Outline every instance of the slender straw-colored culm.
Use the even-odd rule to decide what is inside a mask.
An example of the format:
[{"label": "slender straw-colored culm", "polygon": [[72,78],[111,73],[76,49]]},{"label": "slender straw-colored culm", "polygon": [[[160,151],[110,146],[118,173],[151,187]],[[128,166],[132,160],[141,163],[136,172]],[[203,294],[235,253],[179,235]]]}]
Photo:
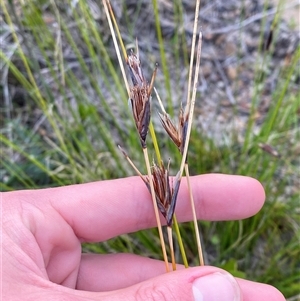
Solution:
[{"label": "slender straw-colored culm", "polygon": [[[155,76],[156,68],[154,72],[150,84],[144,78],[140,63],[137,44],[137,52],[135,55],[132,51],[129,56],[127,56],[112,9],[108,0],[103,0],[103,4],[113,38],[115,48],[118,55],[119,64],[120,64],[126,87],[132,108],[133,116],[141,144],[145,161],[149,181],[149,185],[159,234],[166,271],[169,271],[169,266],[162,230],[155,194],[151,171],[150,162],[147,149],[146,140],[149,127],[151,110],[150,109],[150,105],[151,93]],[[125,60],[129,68],[131,78],[133,86],[129,86],[125,73],[122,59],[121,58],[118,44],[116,40],[116,37],[112,23],[112,18],[115,25]]]}]

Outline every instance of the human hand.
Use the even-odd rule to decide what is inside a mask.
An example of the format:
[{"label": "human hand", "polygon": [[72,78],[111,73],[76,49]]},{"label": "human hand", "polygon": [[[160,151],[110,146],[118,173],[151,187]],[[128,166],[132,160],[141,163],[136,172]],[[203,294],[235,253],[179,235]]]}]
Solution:
[{"label": "human hand", "polygon": [[[81,254],[81,242],[94,242],[104,241],[122,234],[152,227],[156,225],[151,199],[147,189],[138,176],[129,178],[38,190],[29,190],[1,193],[2,215],[2,278],[3,287],[2,294],[3,300],[63,300],[67,301],[92,300],[153,300],[256,301],[281,301],[285,300],[281,293],[271,286],[235,278],[223,270],[210,266],[196,267],[165,273],[164,262],[131,254]],[[259,182],[249,177],[213,174],[191,177],[198,219],[203,220],[233,220],[246,218],[258,212],[262,206],[265,198],[264,191]],[[177,219],[182,222],[191,220],[192,216],[189,202],[186,182],[183,179],[178,197],[176,212]]]}]

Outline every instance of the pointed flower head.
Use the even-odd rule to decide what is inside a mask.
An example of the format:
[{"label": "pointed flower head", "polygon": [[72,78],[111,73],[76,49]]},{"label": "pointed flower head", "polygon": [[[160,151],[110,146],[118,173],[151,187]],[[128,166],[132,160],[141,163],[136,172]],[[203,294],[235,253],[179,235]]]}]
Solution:
[{"label": "pointed flower head", "polygon": [[130,89],[130,100],[134,119],[136,126],[140,139],[142,147],[146,149],[146,139],[149,127],[150,119],[151,112],[150,105],[152,85],[153,80],[151,81],[151,85],[148,84],[143,75],[139,58],[138,49],[136,54],[132,50],[128,57],[127,62],[133,86]]},{"label": "pointed flower head", "polygon": [[162,125],[168,134],[171,139],[175,144],[178,148],[182,155],[183,151],[186,137],[186,133],[188,121],[188,119],[183,117],[183,111],[181,107],[179,114],[178,122],[178,126],[176,127],[170,118],[167,113],[159,114]]},{"label": "pointed flower head", "polygon": [[[170,181],[169,172],[169,163],[166,169],[162,162],[160,166],[154,164],[152,168],[152,176],[155,194],[157,204],[159,209],[161,213],[165,218],[168,226],[171,226],[175,209],[179,187],[180,182],[175,180],[175,188],[173,185],[173,181]],[[149,185],[149,178],[148,183]]]}]

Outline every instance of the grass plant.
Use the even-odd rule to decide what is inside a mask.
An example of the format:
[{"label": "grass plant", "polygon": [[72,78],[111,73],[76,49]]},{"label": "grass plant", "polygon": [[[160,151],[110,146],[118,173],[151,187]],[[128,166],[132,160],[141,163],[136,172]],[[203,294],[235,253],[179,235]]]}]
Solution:
[{"label": "grass plant", "polygon": [[[151,94],[157,69],[155,68],[150,84],[149,85],[144,77],[139,57],[138,44],[136,41],[136,54],[132,52],[127,56],[118,25],[109,1],[103,1],[103,3],[110,28],[113,37],[114,43],[131,105],[134,119],[144,155],[147,170],[148,178],[144,178],[123,150],[123,153],[134,169],[140,176],[147,186],[151,193],[163,253],[167,272],[168,270],[168,265],[159,216],[158,209],[165,218],[167,223],[167,229],[173,270],[176,269],[172,231],[173,217],[178,193],[183,172],[182,166],[185,166],[186,173],[188,178],[188,184],[196,234],[200,265],[204,264],[194,202],[190,185],[187,161],[187,153],[193,117],[200,64],[202,38],[199,34],[199,39],[197,53],[197,60],[195,69],[193,91],[190,101],[191,84],[193,69],[193,61],[195,49],[197,27],[199,15],[200,1],[196,1],[192,47],[189,74],[188,96],[184,116],[182,116],[182,110],[180,110],[179,124],[177,129],[173,125],[164,108],[160,99],[160,103],[164,112],[164,116],[160,115],[163,127],[178,147],[182,155],[180,169],[175,179],[175,183],[170,184],[169,173],[169,163],[166,169],[161,158],[155,133],[151,120],[151,110],[150,106]],[[150,124],[151,124],[151,134],[158,161],[158,166],[154,164],[151,169],[150,166],[146,140]],[[120,55],[119,45],[117,44],[115,30],[117,33],[121,48],[131,76],[133,87],[129,88]],[[180,241],[180,232],[177,230],[178,237]],[[186,252],[182,251],[183,257]],[[115,29],[113,28],[112,23],[114,23]]]},{"label": "grass plant", "polygon": [[[2,101],[0,114],[1,122],[1,190],[27,189],[71,184],[133,175],[134,171],[118,149],[118,144],[123,146],[128,154],[134,154],[134,162],[143,175],[147,173],[143,153],[135,151],[141,147],[136,135],[136,127],[127,104],[129,87],[125,86],[118,59],[112,46],[110,31],[101,7],[92,8],[87,1],[42,1],[35,0],[18,2],[0,0],[3,17],[1,21],[1,36],[2,42],[0,56]],[[188,160],[190,175],[215,172],[253,176],[263,183],[267,197],[264,208],[254,217],[241,221],[217,222],[200,221],[205,263],[222,267],[237,276],[274,285],[289,299],[299,295],[299,230],[299,117],[300,95],[298,87],[300,50],[299,45],[278,68],[278,80],[272,90],[270,103],[261,120],[257,124],[257,116],[275,54],[281,21],[278,16],[272,25],[273,35],[267,51],[261,46],[257,51],[258,58],[253,81],[246,84],[251,86],[251,109],[242,135],[244,139],[238,138],[241,129],[237,126],[230,132],[223,131],[220,139],[216,140],[197,125],[191,129]],[[147,40],[141,44],[141,57],[148,56],[148,61],[144,60],[146,73],[157,60],[161,67],[157,75],[157,89],[172,120],[183,99],[187,96],[180,83],[174,85],[174,78],[180,81],[181,75],[179,71],[188,69],[188,50],[189,30],[180,30],[184,25],[186,5],[178,0],[175,4],[174,18],[178,27],[171,38],[166,38],[161,30],[163,21],[162,17],[161,2],[153,0],[151,10],[155,26],[153,49]],[[162,259],[160,241],[155,228],[126,235],[98,244],[83,244],[84,252],[132,252],[146,256]],[[122,20],[128,20],[127,28],[123,23],[119,24],[126,45],[134,45],[136,37],[134,29],[145,9],[145,2],[140,1],[133,20],[129,4],[117,7],[122,14]],[[188,266],[198,265],[197,246],[194,241],[194,223],[180,224],[180,233],[183,241]],[[168,162],[164,149],[170,149],[177,163],[181,156],[177,146],[161,132],[156,131],[157,139],[162,150],[161,161]],[[174,239],[174,261],[181,264],[182,258],[177,235]],[[156,155],[155,147],[149,142],[148,149],[149,164]],[[265,22],[261,22],[261,45],[265,44]],[[235,116],[239,114],[234,106],[227,109]],[[247,29],[247,24],[240,28],[240,37]],[[159,125],[159,118],[154,115],[154,126]],[[177,170],[170,164],[170,173],[176,174]],[[204,99],[198,89],[195,98]],[[156,46],[158,50],[154,59],[152,51]],[[266,4],[263,13],[268,13]],[[173,66],[180,70],[175,72]]]}]

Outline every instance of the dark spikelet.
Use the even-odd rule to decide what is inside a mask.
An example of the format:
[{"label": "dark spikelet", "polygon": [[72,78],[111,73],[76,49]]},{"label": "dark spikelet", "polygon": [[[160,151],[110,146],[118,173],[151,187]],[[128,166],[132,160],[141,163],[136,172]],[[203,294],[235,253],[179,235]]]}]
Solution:
[{"label": "dark spikelet", "polygon": [[134,119],[136,126],[140,139],[142,147],[146,149],[146,139],[149,127],[151,112],[150,104],[152,87],[155,73],[154,74],[151,81],[151,85],[148,84],[143,75],[138,53],[136,55],[132,50],[128,57],[127,62],[133,86],[130,89],[130,98],[132,109]]},{"label": "dark spikelet", "polygon": [[169,226],[171,226],[175,209],[178,194],[181,181],[179,180],[175,182],[175,186],[173,192],[171,201],[169,209],[167,213],[166,219],[168,227]]},{"label": "dark spikelet", "polygon": [[137,86],[142,87],[146,82],[145,78],[144,78],[138,54],[135,54],[131,49],[131,51],[128,57],[127,63],[129,67],[129,70],[133,86]]},{"label": "dark spikelet", "polygon": [[178,148],[180,148],[181,142],[180,132],[175,126],[167,114],[161,114],[159,113],[160,120],[162,124],[162,125],[168,134],[171,139],[175,144]]},{"label": "dark spikelet", "polygon": [[[152,173],[153,183],[156,199],[157,204],[159,209],[161,213],[165,218],[168,226],[171,226],[175,209],[176,202],[180,184],[180,181],[176,181],[174,189],[173,187],[173,183],[171,183],[169,175],[169,163],[166,169],[162,162],[160,166],[154,164],[152,168]],[[149,183],[149,178],[148,181]]]},{"label": "dark spikelet", "polygon": [[130,100],[134,119],[136,126],[140,139],[143,148],[147,147],[146,146],[146,139],[148,131],[150,120],[150,102],[147,91],[147,87],[143,88],[137,87],[139,86],[135,86],[130,89],[131,96]]},{"label": "dark spikelet", "polygon": [[159,115],[162,125],[168,134],[171,139],[175,144],[178,148],[182,155],[186,138],[186,134],[188,122],[188,119],[183,117],[183,111],[181,107],[179,114],[178,122],[178,126],[176,127],[172,121],[166,113],[164,114],[159,114]]}]

